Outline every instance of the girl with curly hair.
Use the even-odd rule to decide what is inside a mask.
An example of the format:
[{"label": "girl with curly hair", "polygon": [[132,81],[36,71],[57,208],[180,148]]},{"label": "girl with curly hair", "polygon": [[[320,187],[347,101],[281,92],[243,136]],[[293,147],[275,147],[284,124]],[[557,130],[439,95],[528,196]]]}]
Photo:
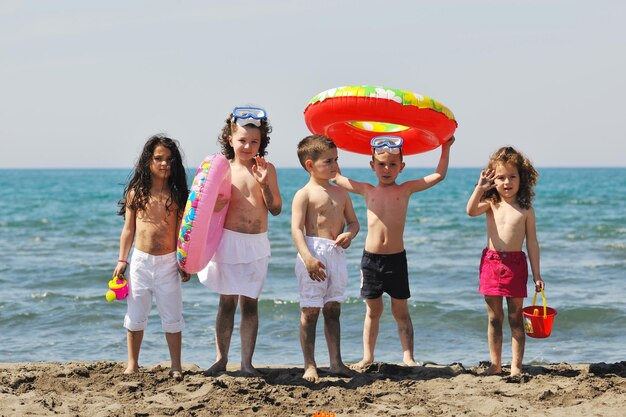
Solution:
[{"label": "girl with curly hair", "polygon": [[[265,159],[265,150],[269,142],[271,129],[264,109],[246,106],[234,108],[231,114],[227,117],[219,139],[224,156],[230,160],[231,174],[231,195],[224,223],[224,232],[213,257],[206,268],[198,272],[199,281],[220,295],[216,324],[216,362],[207,370],[206,375],[214,375],[226,370],[235,314],[238,304],[240,308],[241,372],[245,375],[259,375],[252,363],[258,328],[258,300],[267,275],[270,255],[270,246],[268,238],[268,212],[275,216],[281,212],[282,204],[275,166]],[[219,196],[213,211],[218,212],[226,205],[225,199]]]},{"label": "girl with curly hair", "polygon": [[[183,327],[181,279],[186,282],[191,277],[178,268],[176,257],[176,241],[188,193],[186,174],[177,142],[163,135],[155,135],[148,139],[138,160],[132,177],[124,189],[123,198],[117,203],[121,206],[118,214],[124,216],[124,225],[121,233],[119,254],[113,276],[123,276],[129,264],[129,295],[127,299],[127,313],[124,320],[124,326],[127,330],[128,363],[125,373],[135,373],[139,371],[139,353],[152,302],[154,295],[168,345],[171,359],[170,376],[178,380],[182,379],[181,351]],[[128,257],[134,241],[134,249],[129,263]]]},{"label": "girl with curly hair", "polygon": [[521,153],[511,147],[502,147],[492,154],[486,169],[481,171],[478,182],[467,204],[467,214],[473,217],[486,214],[487,232],[487,246],[483,251],[480,266],[479,293],[484,294],[488,315],[488,339],[491,361],[487,374],[498,374],[502,372],[502,326],[504,318],[503,305],[503,297],[507,299],[508,318],[512,339],[512,357],[510,375],[516,375],[521,373],[525,342],[525,336],[522,313],[523,301],[527,294],[528,265],[522,247],[525,240],[536,291],[540,291],[545,285],[540,273],[540,251],[537,239],[535,213],[531,204],[534,197],[533,189],[537,181],[538,174],[528,159]]}]

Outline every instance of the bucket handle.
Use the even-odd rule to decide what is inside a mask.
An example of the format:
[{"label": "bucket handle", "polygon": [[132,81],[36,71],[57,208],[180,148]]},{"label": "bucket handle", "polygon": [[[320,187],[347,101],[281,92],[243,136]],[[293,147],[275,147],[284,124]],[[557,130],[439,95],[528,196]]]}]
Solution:
[{"label": "bucket handle", "polygon": [[[543,299],[543,304],[544,316],[543,314],[544,319],[547,318],[547,303],[545,295],[543,288],[541,289],[542,301]],[[538,292],[536,292],[534,293],[533,302],[533,306],[536,305],[537,296]]]}]

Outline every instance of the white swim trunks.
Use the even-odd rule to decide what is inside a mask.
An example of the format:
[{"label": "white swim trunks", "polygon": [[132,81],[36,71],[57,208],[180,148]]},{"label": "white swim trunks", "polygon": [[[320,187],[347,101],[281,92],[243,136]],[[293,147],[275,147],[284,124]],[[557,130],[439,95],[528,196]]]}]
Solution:
[{"label": "white swim trunks", "polygon": [[267,232],[256,234],[246,234],[225,229],[215,254],[207,266],[202,270],[198,272],[198,277],[201,283],[222,295],[241,295],[251,298],[258,299],[266,278],[271,251]]},{"label": "white swim trunks", "polygon": [[340,303],[346,300],[345,292],[347,288],[348,276],[346,257],[345,250],[333,241],[328,239],[316,237],[311,237],[307,236],[306,241],[312,255],[318,259],[325,265],[326,279],[323,281],[316,281],[311,279],[302,259],[299,253],[295,265],[295,273],[298,280],[300,295],[300,307],[323,307],[326,303],[335,301]]},{"label": "white swim trunks", "polygon": [[169,333],[178,333],[184,329],[185,323],[182,314],[183,309],[181,279],[178,272],[176,256],[175,252],[164,255],[156,256],[134,249],[130,264],[130,273],[128,281],[129,289],[129,294],[127,298],[127,313],[124,319],[124,327],[131,331],[140,331],[146,328],[148,317],[152,304],[152,297],[154,296],[164,332]]}]

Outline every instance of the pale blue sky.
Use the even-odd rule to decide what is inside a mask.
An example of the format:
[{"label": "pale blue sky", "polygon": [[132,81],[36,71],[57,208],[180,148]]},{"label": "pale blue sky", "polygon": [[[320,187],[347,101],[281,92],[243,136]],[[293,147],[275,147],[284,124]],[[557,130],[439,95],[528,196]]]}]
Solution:
[{"label": "pale blue sky", "polygon": [[[325,1],[180,1],[21,1],[0,1],[0,168],[65,167],[131,167],[147,137],[161,131],[180,141],[189,167],[196,167],[206,154],[217,152],[216,137],[233,105],[256,104],[266,108],[274,128],[268,158],[279,167],[298,167],[295,146],[308,132],[301,115],[309,99],[319,92],[336,86],[368,84],[404,89],[436,98],[454,112],[459,123],[450,166],[483,166],[492,150],[510,144],[525,152],[539,166],[626,166],[626,136],[622,130],[626,81],[626,1],[416,1]],[[439,150],[405,158],[408,166],[435,166]],[[340,152],[342,166],[367,166],[368,156]]]}]

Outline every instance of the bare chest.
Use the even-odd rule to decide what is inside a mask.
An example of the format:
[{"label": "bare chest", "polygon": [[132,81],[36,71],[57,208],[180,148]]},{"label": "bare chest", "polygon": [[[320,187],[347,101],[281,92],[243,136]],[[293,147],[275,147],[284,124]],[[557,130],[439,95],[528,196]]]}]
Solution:
[{"label": "bare chest", "polygon": [[175,206],[168,211],[163,203],[159,202],[150,201],[145,210],[138,212],[136,220],[136,240],[135,245],[142,251],[152,254],[157,255],[169,253],[175,250],[178,220],[177,213]]},{"label": "bare chest", "polygon": [[267,208],[265,204],[260,186],[256,180],[246,172],[241,175],[233,175],[231,182],[231,196],[225,223],[225,228],[244,233],[260,233],[267,230]]},{"label": "bare chest", "polygon": [[392,190],[387,190],[383,189],[383,191],[379,191],[367,196],[366,200],[368,211],[374,214],[379,219],[389,224],[398,222],[403,223],[405,219],[409,200],[403,193],[396,189]]}]

